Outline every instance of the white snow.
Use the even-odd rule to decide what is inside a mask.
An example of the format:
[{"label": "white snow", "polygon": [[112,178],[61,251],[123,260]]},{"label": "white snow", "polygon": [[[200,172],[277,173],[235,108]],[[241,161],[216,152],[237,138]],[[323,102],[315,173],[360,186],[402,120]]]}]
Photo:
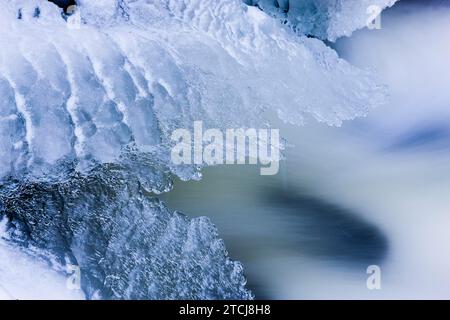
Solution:
[{"label": "white snow", "polygon": [[5,230],[5,220],[0,222],[0,300],[7,300],[50,299],[62,300],[66,299],[75,300],[84,299],[84,293],[80,290],[74,290],[67,287],[67,278],[61,273],[56,271],[44,262],[8,241],[8,236]]}]

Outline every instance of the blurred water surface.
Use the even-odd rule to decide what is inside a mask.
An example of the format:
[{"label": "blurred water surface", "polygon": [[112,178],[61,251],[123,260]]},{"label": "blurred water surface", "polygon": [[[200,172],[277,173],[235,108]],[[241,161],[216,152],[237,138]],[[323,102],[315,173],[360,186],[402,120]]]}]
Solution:
[{"label": "blurred water surface", "polygon": [[[216,224],[232,258],[242,261],[252,290],[258,298],[292,299],[334,298],[450,298],[450,116],[450,9],[447,1],[402,1],[382,14],[382,30],[362,30],[333,44],[340,56],[360,67],[375,70],[380,79],[390,87],[390,101],[385,107],[375,110],[366,118],[345,123],[341,128],[332,128],[312,122],[301,128],[277,124],[290,145],[286,152],[286,160],[281,162],[280,173],[275,177],[260,176],[257,166],[222,166],[206,169],[201,182],[176,182],[173,191],[163,196],[168,205],[191,216],[207,215]],[[369,265],[378,265],[381,269],[381,290],[368,290],[366,269]]]}]

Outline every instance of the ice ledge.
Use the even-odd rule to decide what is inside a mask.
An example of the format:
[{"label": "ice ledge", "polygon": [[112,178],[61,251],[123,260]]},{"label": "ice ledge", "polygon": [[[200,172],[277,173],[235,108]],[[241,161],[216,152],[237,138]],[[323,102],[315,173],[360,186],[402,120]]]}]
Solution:
[{"label": "ice ledge", "polygon": [[321,39],[333,41],[342,36],[350,36],[353,31],[366,27],[368,22],[372,19],[374,13],[383,11],[382,10],[395,4],[399,0],[244,0],[245,3],[257,6],[266,12],[283,20],[299,33],[314,36]]}]

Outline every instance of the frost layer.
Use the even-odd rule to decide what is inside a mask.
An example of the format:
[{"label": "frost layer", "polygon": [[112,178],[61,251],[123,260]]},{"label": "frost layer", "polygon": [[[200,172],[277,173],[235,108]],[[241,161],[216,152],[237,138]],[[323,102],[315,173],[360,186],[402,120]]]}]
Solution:
[{"label": "frost layer", "polygon": [[312,35],[321,39],[325,39],[333,41],[342,36],[350,36],[353,31],[365,27],[370,19],[372,10],[370,10],[371,5],[378,7],[380,11],[392,5],[399,0],[243,0],[250,5],[256,5],[263,10],[284,20],[297,31],[302,34]]}]

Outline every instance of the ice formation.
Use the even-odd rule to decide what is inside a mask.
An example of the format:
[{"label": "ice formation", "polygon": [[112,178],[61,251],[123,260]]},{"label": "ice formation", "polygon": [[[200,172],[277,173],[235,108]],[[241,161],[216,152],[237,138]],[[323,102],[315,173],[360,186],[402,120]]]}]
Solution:
[{"label": "ice formation", "polygon": [[46,249],[51,254],[59,265],[69,262],[80,267],[81,283],[87,298],[116,299],[248,299],[253,296],[245,287],[246,282],[243,276],[241,263],[229,260],[223,242],[218,238],[216,229],[206,217],[190,219],[179,213],[172,213],[157,199],[146,194],[137,181],[133,180],[111,167],[104,167],[88,177],[76,177],[64,183],[12,184],[1,190],[0,197],[3,212],[9,219],[8,226],[15,243]]},{"label": "ice formation", "polygon": [[254,124],[264,109],[275,110],[284,120],[300,124],[308,115],[332,125],[364,114],[384,97],[381,88],[364,72],[339,59],[335,52],[318,40],[298,37],[255,8],[248,8],[238,0],[207,1],[177,0],[173,1],[80,1],[80,13],[84,22],[80,27],[69,28],[57,7],[45,1],[1,1],[1,38],[0,83],[2,118],[0,129],[2,133],[1,150],[0,176],[22,176],[24,172],[34,175],[46,174],[58,164],[76,162],[79,168],[94,161],[107,163],[116,161],[125,148],[132,146],[141,151],[155,150],[171,141],[167,139],[174,128],[190,128],[194,120],[201,119],[212,127],[222,127]]},{"label": "ice formation", "polygon": [[365,27],[374,18],[373,14],[378,15],[382,10],[395,4],[399,0],[243,0],[248,4],[260,7],[263,10],[281,19],[299,33],[333,41],[342,36],[350,36],[353,31]]},{"label": "ice formation", "polygon": [[[240,264],[230,260],[212,224],[205,218],[189,219],[177,213],[171,213],[151,194],[170,190],[172,175],[187,179],[198,177],[198,168],[172,165],[168,157],[171,144],[170,135],[175,128],[191,128],[195,120],[201,120],[209,126],[219,128],[263,125],[268,114],[275,113],[284,121],[301,125],[308,117],[333,125],[362,115],[384,101],[385,91],[368,72],[357,69],[341,59],[320,40],[301,36],[255,7],[249,7],[240,0],[78,0],[78,10],[71,16],[64,15],[59,7],[45,0],[0,0],[0,140],[1,214],[7,217],[12,238],[25,247],[30,245],[47,250],[61,261],[67,256],[82,269],[82,288],[88,298],[251,298]],[[334,23],[331,18],[319,26]]]}]

